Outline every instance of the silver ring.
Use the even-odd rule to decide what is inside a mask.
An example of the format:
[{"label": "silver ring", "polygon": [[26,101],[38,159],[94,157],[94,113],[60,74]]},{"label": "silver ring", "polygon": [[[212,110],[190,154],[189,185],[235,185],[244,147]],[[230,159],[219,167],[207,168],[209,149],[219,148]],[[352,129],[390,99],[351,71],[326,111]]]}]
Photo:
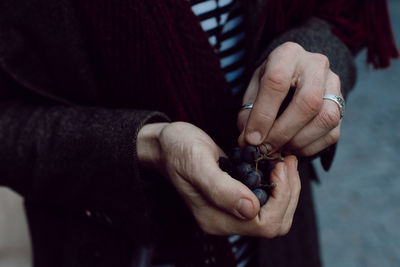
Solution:
[{"label": "silver ring", "polygon": [[241,106],[240,110],[251,109],[253,108],[253,103],[250,103],[242,105],[242,108]]},{"label": "silver ring", "polygon": [[345,109],[345,103],[344,99],[339,96],[332,94],[328,94],[324,95],[323,99],[325,99],[333,101],[338,105],[340,113],[340,118],[343,118]]}]

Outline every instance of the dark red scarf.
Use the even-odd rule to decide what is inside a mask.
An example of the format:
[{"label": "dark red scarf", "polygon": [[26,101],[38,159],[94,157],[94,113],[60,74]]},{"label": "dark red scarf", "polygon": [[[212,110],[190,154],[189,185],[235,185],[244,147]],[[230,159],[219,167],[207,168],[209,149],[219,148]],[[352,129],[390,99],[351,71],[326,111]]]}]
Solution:
[{"label": "dark red scarf", "polygon": [[333,31],[353,52],[358,52],[362,47],[367,47],[368,51],[367,62],[373,64],[375,68],[382,68],[390,66],[390,58],[397,58],[399,54],[395,44],[391,28],[390,19],[388,13],[388,4],[387,0],[270,0],[264,10],[263,15],[260,19],[267,22],[267,35],[273,37],[289,28],[294,26],[312,16],[320,17],[328,21],[334,26]]}]

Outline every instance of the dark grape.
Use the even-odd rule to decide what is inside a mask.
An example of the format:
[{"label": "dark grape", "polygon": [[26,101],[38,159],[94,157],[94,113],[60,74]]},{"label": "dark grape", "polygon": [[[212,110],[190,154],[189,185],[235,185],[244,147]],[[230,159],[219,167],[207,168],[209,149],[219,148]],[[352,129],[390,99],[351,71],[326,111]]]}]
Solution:
[{"label": "dark grape", "polygon": [[256,189],[254,189],[253,192],[256,196],[258,199],[260,203],[260,207],[264,205],[267,201],[268,195],[265,190],[258,188]]},{"label": "dark grape", "polygon": [[231,159],[233,163],[238,164],[241,162],[241,152],[242,152],[240,147],[237,147],[233,148],[232,152]]},{"label": "dark grape", "polygon": [[218,161],[220,169],[226,172],[230,175],[232,176],[233,172],[233,166],[229,159],[224,157],[220,157]]},{"label": "dark grape", "polygon": [[238,175],[238,179],[239,178],[245,177],[248,174],[253,171],[251,164],[243,162],[236,166],[236,170]]},{"label": "dark grape", "polygon": [[[260,179],[262,180],[264,176],[265,175],[261,172],[263,171],[258,170],[254,170],[260,175]],[[261,181],[260,180],[260,182],[261,182]]]},{"label": "dark grape", "polygon": [[247,146],[242,149],[238,147],[233,148],[229,158],[221,157],[219,158],[218,163],[220,168],[234,178],[240,181],[250,189],[255,194],[259,201],[261,207],[267,202],[269,194],[274,187],[270,185],[269,176],[274,164],[271,163],[268,158],[263,156],[259,148],[255,146]]},{"label": "dark grape", "polygon": [[262,176],[261,172],[257,171],[254,170],[242,178],[242,182],[250,189],[252,190],[256,188],[260,185]]},{"label": "dark grape", "polygon": [[254,163],[256,159],[258,159],[260,156],[261,155],[259,150],[257,147],[253,146],[247,146],[242,150],[241,157],[242,161],[249,163]]}]

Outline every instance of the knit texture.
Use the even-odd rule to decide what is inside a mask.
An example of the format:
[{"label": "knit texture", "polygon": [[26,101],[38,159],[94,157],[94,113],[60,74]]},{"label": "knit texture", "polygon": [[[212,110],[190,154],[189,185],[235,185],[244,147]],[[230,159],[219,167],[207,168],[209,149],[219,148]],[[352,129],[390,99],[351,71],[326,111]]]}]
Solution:
[{"label": "knit texture", "polygon": [[[173,121],[180,120],[191,122],[198,126],[219,140],[226,139],[226,136],[219,139],[215,136],[222,134],[221,127],[229,127],[225,118],[232,118],[230,105],[233,101],[223,72],[220,68],[220,63],[206,37],[206,33],[202,29],[197,18],[190,10],[190,4],[186,1],[177,0],[171,1],[156,1],[150,5],[142,1],[132,1],[128,0],[112,1],[103,0],[99,1],[85,0],[76,3],[76,10],[86,34],[92,57],[97,67],[98,71],[104,74],[103,79],[102,97],[113,106],[124,107],[133,106],[140,109],[158,110],[167,114]],[[229,122],[234,126],[234,119]]]}]

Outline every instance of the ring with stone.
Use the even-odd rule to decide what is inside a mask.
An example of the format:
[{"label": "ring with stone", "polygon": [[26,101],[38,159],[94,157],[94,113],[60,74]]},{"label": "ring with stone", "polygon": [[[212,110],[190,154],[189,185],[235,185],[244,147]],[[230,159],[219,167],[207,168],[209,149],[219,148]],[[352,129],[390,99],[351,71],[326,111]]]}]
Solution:
[{"label": "ring with stone", "polygon": [[330,100],[336,103],[338,106],[340,113],[340,119],[342,119],[344,115],[345,107],[345,102],[343,98],[337,95],[331,94],[325,94],[323,98],[323,99]]}]

